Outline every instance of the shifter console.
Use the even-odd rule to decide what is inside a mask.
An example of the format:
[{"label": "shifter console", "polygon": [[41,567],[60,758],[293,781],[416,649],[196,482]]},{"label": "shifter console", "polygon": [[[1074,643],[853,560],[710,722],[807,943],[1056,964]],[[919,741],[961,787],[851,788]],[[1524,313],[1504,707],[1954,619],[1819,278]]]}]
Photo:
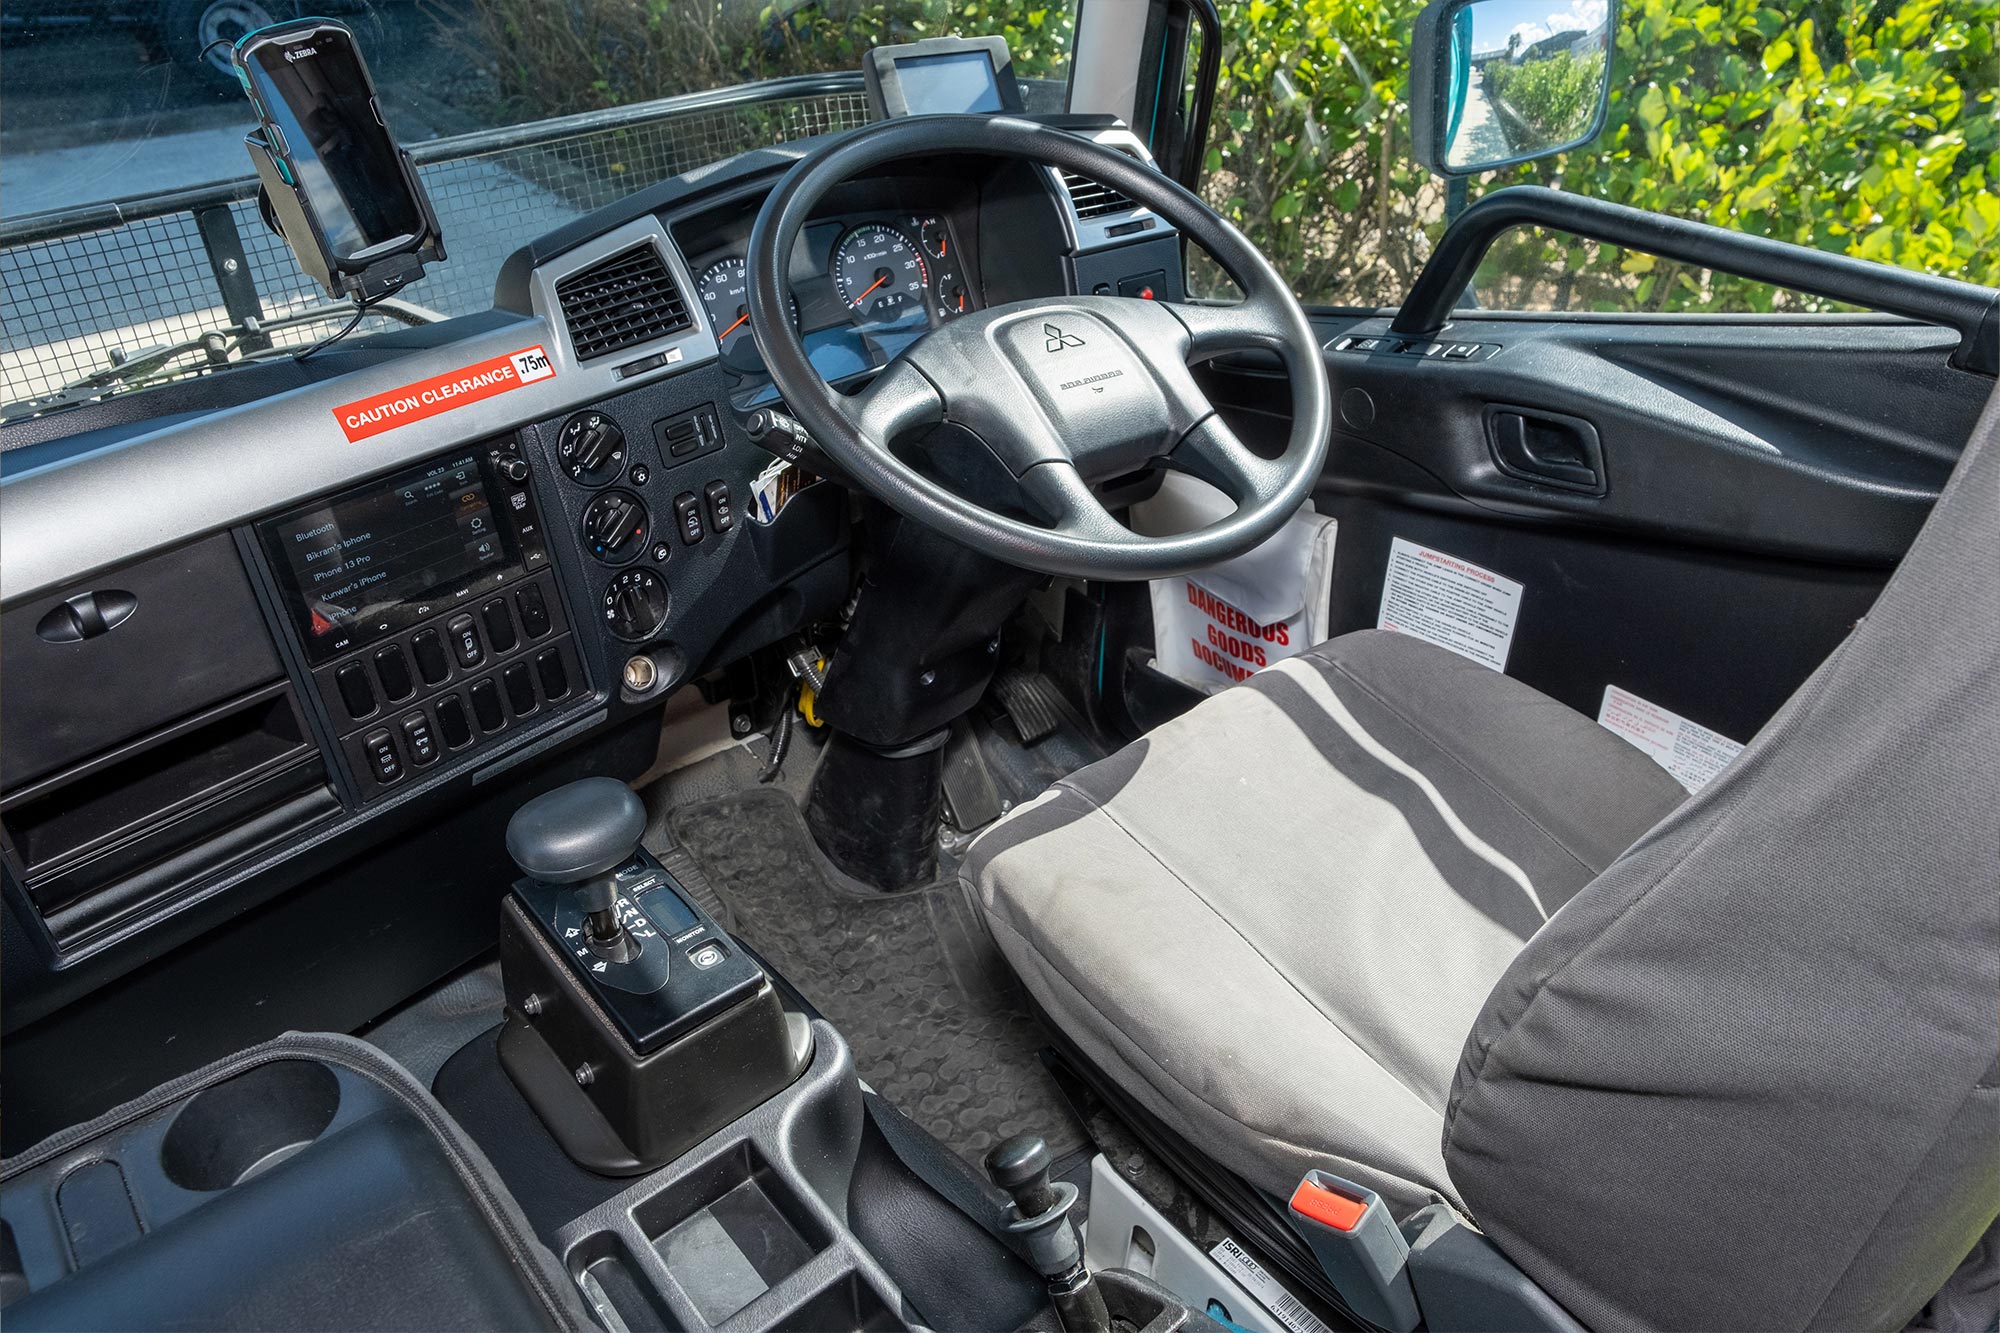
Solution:
[{"label": "shifter console", "polygon": [[508,850],[524,873],[504,904],[500,954],[509,1014],[498,1045],[502,1065],[570,1157],[589,1169],[612,1175],[634,1174],[659,1166],[783,1088],[802,1072],[810,1056],[803,1019],[787,1015],[762,968],[686,896],[668,871],[638,846],[646,818],[636,795],[614,779],[593,777],[544,794],[517,811],[508,828]]}]

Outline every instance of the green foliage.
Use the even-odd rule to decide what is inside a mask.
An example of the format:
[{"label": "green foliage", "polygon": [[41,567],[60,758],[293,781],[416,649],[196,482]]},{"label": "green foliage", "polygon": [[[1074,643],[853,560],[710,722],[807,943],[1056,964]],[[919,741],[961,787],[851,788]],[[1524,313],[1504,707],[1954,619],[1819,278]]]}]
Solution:
[{"label": "green foliage", "polygon": [[789,75],[859,68],[863,51],[874,45],[956,34],[1004,34],[1021,78],[1059,77],[1065,72],[1074,26],[1073,7],[1043,0],[471,0],[472,26],[442,25],[489,78],[498,115],[512,120],[541,118]]},{"label": "green foliage", "polygon": [[[1611,103],[1604,134],[1580,151],[1475,180],[1472,192],[1531,181],[1782,240],[2000,286],[2000,0],[1809,0],[1781,11],[1762,0],[1624,0],[1613,62]],[[1413,163],[1408,140],[1408,46],[1420,0],[1222,0],[1223,70],[1205,162],[1203,195],[1261,246],[1309,302],[1369,306],[1399,302],[1442,227],[1444,188]],[[480,27],[471,42],[489,69],[495,93],[517,116],[549,115],[792,73],[855,68],[868,45],[950,33],[1006,35],[1024,77],[1061,76],[1073,34],[1073,6],[1053,0],[471,0]],[[1486,304],[1527,308],[1760,311],[1819,307],[1807,299],[1642,256],[1524,231],[1497,246],[1478,283]],[[1583,62],[1516,66],[1507,96],[1525,118],[1565,124]]]},{"label": "green foliage", "polygon": [[1550,57],[1517,65],[1501,61],[1488,65],[1485,71],[1486,85],[1531,132],[1530,142],[1552,146],[1570,142],[1583,134],[1596,110],[1602,82],[1604,58],[1600,51],[1580,59],[1565,49]]},{"label": "green foliage", "polygon": [[[1682,217],[1990,285],[2000,284],[1999,0],[1813,0],[1788,15],[1755,0],[1624,0],[1616,46],[1610,108],[1603,136],[1574,153],[1475,180],[1472,191],[1537,182]],[[1442,224],[1443,190],[1407,163],[1407,41],[1416,5],[1398,0],[1307,0],[1284,9],[1254,0],[1225,8],[1224,70],[1204,192],[1296,277],[1302,297],[1329,304],[1382,305],[1398,302]],[[1814,302],[1744,281],[1529,231],[1505,239],[1478,279],[1487,304],[1525,308],[1761,311],[1818,307]]]},{"label": "green foliage", "polygon": [[[2000,121],[1996,119],[1996,29],[2000,29],[2000,0],[1818,1],[1786,14],[1753,0],[1631,0],[1621,22],[1609,129],[1602,142],[1559,167],[1566,188],[1764,236],[1990,285],[2000,283]],[[1769,310],[1776,304],[1770,290],[1631,255],[1617,261],[1631,302],[1652,310]],[[1609,292],[1593,302],[1620,304]]]},{"label": "green foliage", "polygon": [[1222,5],[1222,75],[1212,119],[1202,190],[1209,203],[1250,236],[1308,299],[1367,304],[1400,300],[1430,247],[1423,223],[1442,211],[1443,190],[1409,158],[1407,135],[1407,45],[1421,0],[1250,0]]}]

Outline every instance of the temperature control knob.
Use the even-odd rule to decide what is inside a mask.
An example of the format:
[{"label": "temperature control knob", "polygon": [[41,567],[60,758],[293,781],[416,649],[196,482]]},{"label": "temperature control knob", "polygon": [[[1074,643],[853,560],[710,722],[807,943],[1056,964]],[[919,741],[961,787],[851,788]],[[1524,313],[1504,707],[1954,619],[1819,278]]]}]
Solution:
[{"label": "temperature control knob", "polygon": [[623,467],[627,452],[626,439],[617,423],[600,411],[587,411],[574,414],[563,426],[558,436],[557,453],[562,466],[572,479],[585,486],[599,486],[615,478]]},{"label": "temperature control knob", "polygon": [[596,496],[585,509],[582,517],[581,530],[585,546],[595,558],[608,565],[623,565],[638,557],[646,548],[646,538],[649,522],[646,508],[637,497],[625,491],[613,489]]},{"label": "temperature control knob", "polygon": [[652,637],[664,625],[669,606],[669,589],[663,577],[651,567],[639,567],[620,574],[607,588],[602,599],[604,622],[612,636],[626,642],[638,642]]}]

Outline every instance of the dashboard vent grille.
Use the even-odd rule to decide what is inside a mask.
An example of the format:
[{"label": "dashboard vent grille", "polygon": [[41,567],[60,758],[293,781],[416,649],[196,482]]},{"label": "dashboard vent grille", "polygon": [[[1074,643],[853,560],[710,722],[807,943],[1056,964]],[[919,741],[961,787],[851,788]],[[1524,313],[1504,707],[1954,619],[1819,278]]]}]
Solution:
[{"label": "dashboard vent grille", "polygon": [[579,361],[585,361],[689,329],[692,323],[684,297],[677,288],[656,246],[644,241],[558,283],[555,291]]},{"label": "dashboard vent grille", "polygon": [[1084,221],[1134,210],[1137,206],[1128,196],[1113,187],[1061,170],[1061,179],[1069,195],[1077,220]]}]

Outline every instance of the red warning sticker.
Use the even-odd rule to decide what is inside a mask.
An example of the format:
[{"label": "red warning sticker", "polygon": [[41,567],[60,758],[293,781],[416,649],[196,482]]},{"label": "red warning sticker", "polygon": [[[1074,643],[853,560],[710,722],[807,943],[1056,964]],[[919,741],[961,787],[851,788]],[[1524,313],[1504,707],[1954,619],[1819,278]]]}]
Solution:
[{"label": "red warning sticker", "polygon": [[334,408],[333,412],[348,441],[356,442],[406,424],[432,417],[555,375],[553,363],[542,346],[537,345]]}]

